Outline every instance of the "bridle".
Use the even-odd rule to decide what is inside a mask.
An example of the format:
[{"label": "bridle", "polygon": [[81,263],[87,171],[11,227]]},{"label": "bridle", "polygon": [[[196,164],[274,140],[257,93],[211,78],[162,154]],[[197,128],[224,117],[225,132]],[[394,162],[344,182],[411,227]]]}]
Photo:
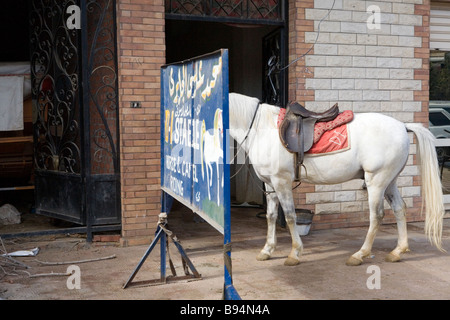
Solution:
[{"label": "bridle", "polygon": [[[252,128],[261,103],[259,100],[251,121],[250,126],[244,138],[240,144],[238,150],[233,158],[230,163],[235,161],[236,158],[242,149],[242,147],[245,141],[248,137],[250,133]],[[248,153],[245,158],[244,165],[243,165],[236,171],[234,175],[230,177],[230,179],[234,178],[240,171],[244,166],[247,158],[248,158]]]},{"label": "bridle", "polygon": [[[245,141],[248,137],[250,133],[252,128],[261,103],[259,101],[255,111],[249,128],[246,134],[246,135],[240,144],[239,148],[235,155],[230,163],[234,161],[242,149],[242,147]],[[248,153],[247,152],[243,165],[229,178],[231,179],[235,177],[242,169],[246,164],[246,161],[248,157]],[[275,191],[267,191],[261,188],[258,183],[254,183],[266,196],[270,194],[275,193]],[[255,181],[253,182],[258,182],[253,176],[251,172],[250,170],[250,177]],[[293,190],[300,186],[301,182],[299,182],[296,186],[291,189]]]}]

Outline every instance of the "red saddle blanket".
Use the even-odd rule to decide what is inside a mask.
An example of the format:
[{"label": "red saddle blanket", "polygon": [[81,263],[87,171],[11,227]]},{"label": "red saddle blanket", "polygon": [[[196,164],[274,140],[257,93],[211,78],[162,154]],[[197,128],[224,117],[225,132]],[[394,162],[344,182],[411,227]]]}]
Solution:
[{"label": "red saddle blanket", "polygon": [[[347,123],[353,120],[353,111],[347,110],[338,115],[334,120],[326,122],[316,122],[314,129],[314,143],[310,150],[306,154],[318,154],[331,152],[344,150],[349,148],[349,140],[348,136]],[[277,120],[277,126],[279,126],[285,115],[287,109],[281,108]]]}]

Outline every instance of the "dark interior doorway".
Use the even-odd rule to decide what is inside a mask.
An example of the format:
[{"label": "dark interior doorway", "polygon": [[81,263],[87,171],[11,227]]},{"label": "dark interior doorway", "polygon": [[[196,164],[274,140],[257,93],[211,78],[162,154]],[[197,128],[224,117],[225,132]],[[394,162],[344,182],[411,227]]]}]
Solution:
[{"label": "dark interior doorway", "polygon": [[[23,77],[24,86],[23,93],[23,117],[24,121],[22,130],[9,130],[0,125],[0,207],[7,204],[12,206],[27,217],[33,212],[34,204],[34,190],[32,170],[33,164],[32,110],[31,105],[31,94],[29,90],[29,56],[30,52],[29,33],[29,0],[18,0],[16,1],[3,1],[0,13],[0,39],[2,46],[0,53],[0,77],[5,78],[11,76]],[[0,226],[0,233],[12,228],[8,226]],[[4,94],[3,90],[0,95]]]},{"label": "dark interior doorway", "polygon": [[263,68],[267,61],[263,61],[263,38],[268,34],[279,28],[278,26],[264,25],[232,24],[228,23],[212,22],[177,20],[166,20],[166,62],[169,63],[179,61],[224,48],[229,49],[230,88],[230,92],[237,92],[262,99]]}]

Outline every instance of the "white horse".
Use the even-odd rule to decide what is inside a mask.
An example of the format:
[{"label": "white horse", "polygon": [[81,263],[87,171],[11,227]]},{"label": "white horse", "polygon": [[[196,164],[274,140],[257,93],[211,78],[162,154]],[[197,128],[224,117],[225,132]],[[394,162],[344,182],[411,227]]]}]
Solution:
[{"label": "white horse", "polygon": [[[444,210],[443,199],[433,135],[423,125],[410,123],[405,124],[385,115],[374,113],[355,114],[348,127],[351,144],[350,149],[337,153],[312,156],[305,154],[304,163],[305,170],[301,170],[301,181],[316,184],[337,184],[353,179],[364,179],[367,189],[370,214],[370,224],[367,235],[361,249],[352,255],[347,261],[347,265],[360,265],[365,257],[370,255],[373,242],[384,214],[383,197],[390,205],[396,218],[399,237],[396,248],[387,255],[386,261],[399,261],[402,253],[408,251],[407,226],[405,217],[406,207],[396,183],[400,173],[406,165],[410,143],[407,131],[413,131],[417,138],[422,178],[422,194],[426,205],[425,232],[438,249],[443,250],[441,240]],[[292,189],[294,177],[294,156],[284,148],[280,141],[277,126],[278,107],[259,103],[258,99],[232,93],[229,96],[230,134],[246,152],[258,176],[265,184],[267,191],[276,191],[267,195],[267,217],[268,227],[266,244],[257,257],[258,261],[270,258],[276,247],[276,221],[279,202],[282,206],[292,239],[292,248],[284,265],[298,265],[303,248],[302,242],[295,229],[296,217]],[[251,130],[249,130],[255,113],[256,115]]]},{"label": "white horse", "polygon": [[220,178],[219,164],[220,166],[223,156],[223,150],[220,143],[223,139],[223,131],[222,110],[218,108],[215,113],[213,133],[212,135],[206,130],[205,121],[202,122],[201,133],[201,163],[202,177],[204,180],[204,164],[205,162],[208,188],[208,196],[210,201],[211,199],[210,188],[212,187],[213,175],[212,163],[216,163],[217,181],[217,205],[220,205],[220,183],[223,188],[223,176]]}]

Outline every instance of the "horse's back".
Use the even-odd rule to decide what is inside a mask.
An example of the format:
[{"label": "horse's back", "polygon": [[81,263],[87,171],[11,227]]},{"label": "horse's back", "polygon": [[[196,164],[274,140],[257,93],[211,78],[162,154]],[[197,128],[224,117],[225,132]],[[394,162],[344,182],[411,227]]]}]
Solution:
[{"label": "horse's back", "polygon": [[399,165],[403,167],[406,162],[409,152],[409,137],[404,123],[389,116],[377,113],[363,113],[356,114],[354,119],[350,124],[349,129],[351,138],[352,148],[356,148],[359,161],[365,171],[375,171]]},{"label": "horse's back", "polygon": [[348,125],[348,131],[350,147],[344,151],[316,156],[307,156],[304,163],[306,168],[307,177],[304,177],[306,181],[313,183],[320,184],[340,183],[357,178],[363,178],[365,172],[374,172],[385,169],[388,170],[401,170],[406,162],[409,151],[409,139],[405,125],[401,122],[391,117],[377,113],[355,113],[354,118]]},{"label": "horse's back", "polygon": [[386,115],[378,113],[357,113],[349,126],[349,133],[353,142],[361,144],[357,147],[365,147],[372,149],[377,149],[382,148],[382,150],[390,149],[390,147],[398,147],[397,144],[404,144],[409,141],[406,128],[404,124],[398,120]]}]

